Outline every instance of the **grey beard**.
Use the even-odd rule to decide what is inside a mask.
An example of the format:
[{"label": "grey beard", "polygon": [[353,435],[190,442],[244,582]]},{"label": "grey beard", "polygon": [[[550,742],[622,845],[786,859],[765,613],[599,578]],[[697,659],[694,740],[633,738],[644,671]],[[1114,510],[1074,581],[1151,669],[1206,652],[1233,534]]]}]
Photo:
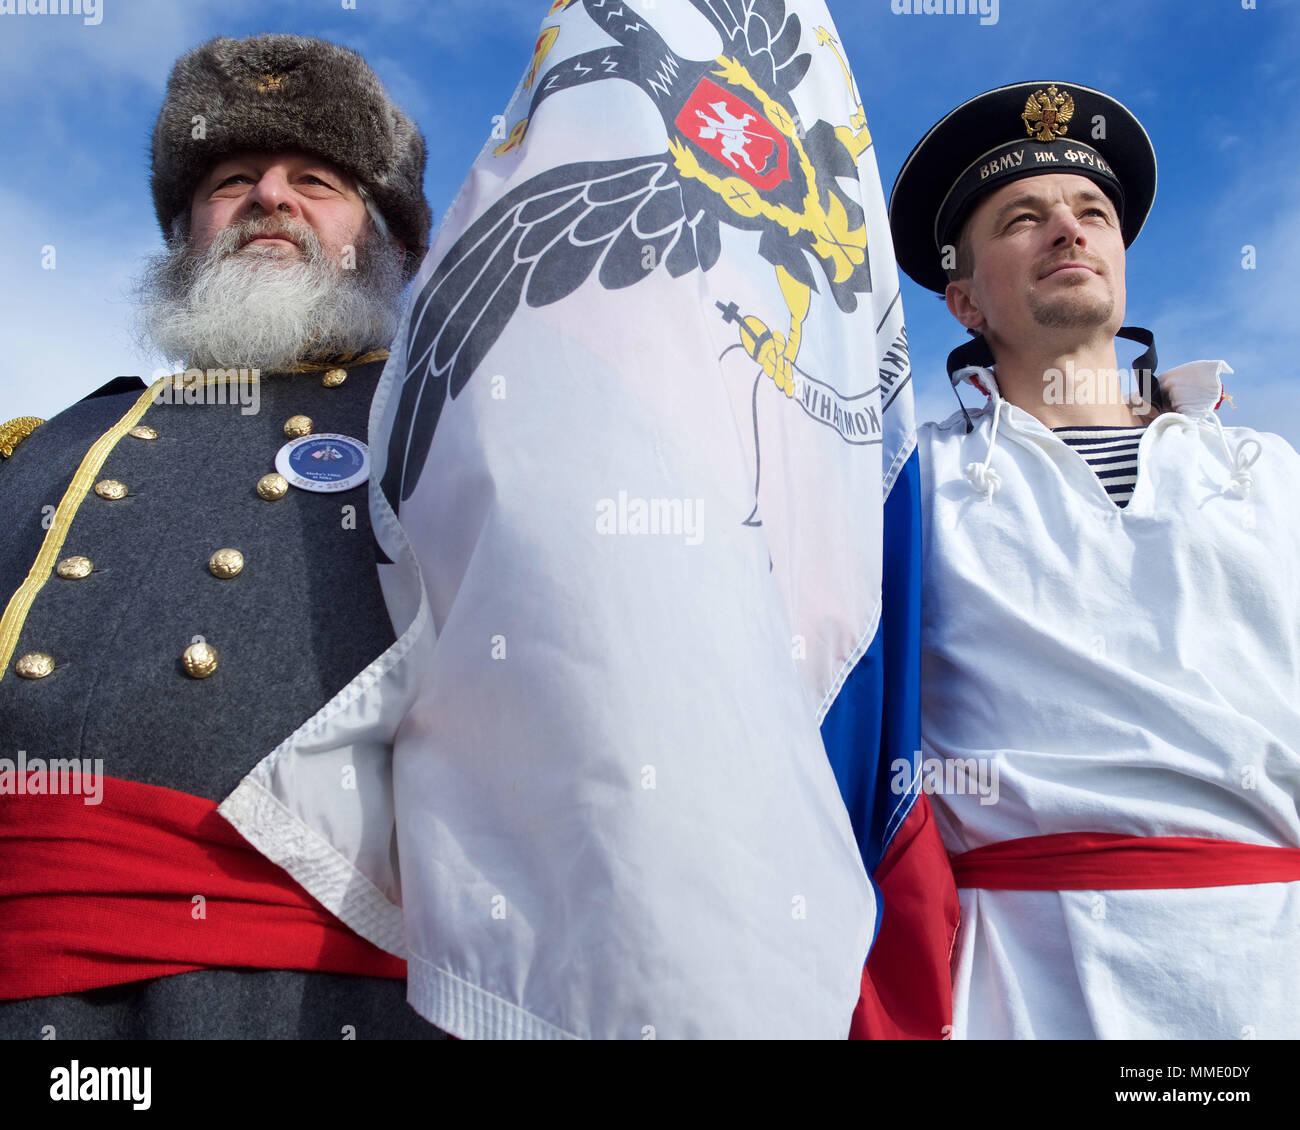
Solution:
[{"label": "grey beard", "polygon": [[[288,225],[271,217],[250,220],[222,229],[205,252],[195,253],[184,234],[176,233],[164,253],[150,257],[136,286],[138,336],[143,347],[151,346],[168,359],[198,368],[253,367],[269,373],[282,370],[305,358],[388,347],[401,320],[400,300],[404,286],[402,259],[378,238],[369,219],[356,247],[356,270],[344,270],[329,260],[314,230],[305,224]],[[298,241],[301,257],[285,264],[282,252],[263,247],[238,248],[254,235],[286,230]]]}]

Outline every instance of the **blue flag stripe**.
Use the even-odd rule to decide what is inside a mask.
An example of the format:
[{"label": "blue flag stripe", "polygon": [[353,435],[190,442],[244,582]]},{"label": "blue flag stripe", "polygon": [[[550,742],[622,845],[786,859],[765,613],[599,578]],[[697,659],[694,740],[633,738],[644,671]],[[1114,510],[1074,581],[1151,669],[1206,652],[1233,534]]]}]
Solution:
[{"label": "blue flag stripe", "polygon": [[915,787],[900,796],[890,786],[895,760],[907,761],[909,784],[917,781],[920,723],[920,568],[921,540],[918,455],[913,450],[896,479],[883,509],[883,613],[875,638],[846,681],[824,720],[820,731],[868,873],[873,875],[893,836],[915,803]]}]

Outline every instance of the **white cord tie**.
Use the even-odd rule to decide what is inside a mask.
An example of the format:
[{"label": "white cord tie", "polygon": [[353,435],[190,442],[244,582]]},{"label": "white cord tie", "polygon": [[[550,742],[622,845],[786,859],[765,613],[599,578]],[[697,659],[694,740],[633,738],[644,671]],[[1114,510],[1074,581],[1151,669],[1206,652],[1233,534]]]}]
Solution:
[{"label": "white cord tie", "polygon": [[967,465],[963,474],[976,493],[984,495],[986,503],[992,504],[994,492],[1002,485],[998,472],[990,466],[997,437],[1001,409],[1003,401],[1000,396],[996,398],[991,437],[986,458],[982,464],[973,462]]},{"label": "white cord tie", "polygon": [[[1234,453],[1228,444],[1225,432],[1217,414],[1212,414],[1210,418],[1216,428],[1225,454],[1233,470],[1229,480],[1220,490],[1220,494],[1226,497],[1249,498],[1253,491],[1254,481],[1250,470],[1262,455],[1262,446],[1257,440],[1248,438],[1239,445]],[[1248,450],[1253,447],[1253,452]]]},{"label": "white cord tie", "polygon": [[[1220,492],[1226,496],[1233,496],[1243,499],[1249,498],[1253,490],[1254,483],[1250,468],[1259,460],[1263,449],[1257,440],[1247,439],[1240,445],[1235,453],[1232,477]],[[1253,445],[1254,451],[1247,455],[1247,449]]]},{"label": "white cord tie", "polygon": [[984,495],[987,503],[992,503],[993,494],[1001,485],[1001,480],[997,471],[986,464],[971,462],[965,469],[965,477],[976,493]]}]

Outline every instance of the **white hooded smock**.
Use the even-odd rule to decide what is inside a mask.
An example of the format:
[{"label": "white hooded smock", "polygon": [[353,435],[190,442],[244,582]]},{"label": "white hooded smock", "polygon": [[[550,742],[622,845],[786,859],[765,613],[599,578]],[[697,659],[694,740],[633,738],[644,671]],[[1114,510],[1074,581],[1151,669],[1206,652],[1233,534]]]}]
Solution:
[{"label": "white hooded smock", "polygon": [[[1300,457],[1280,436],[1221,425],[1215,415],[1225,363],[1202,360],[1171,370],[1160,378],[1175,408],[1150,422],[1139,446],[1138,481],[1128,507],[1118,508],[1083,458],[1033,416],[1001,399],[991,371],[977,371],[992,396],[968,434],[962,414],[919,428],[924,531],[922,755],[959,760],[996,786],[996,795],[939,791],[932,798],[946,846],[953,854],[1006,840],[1056,833],[1103,832],[1149,837],[1199,837],[1300,848]],[[954,1036],[970,1038],[1272,1038],[1300,1036],[1300,882],[1161,890],[1047,891],[960,890],[962,922],[954,955]]]}]

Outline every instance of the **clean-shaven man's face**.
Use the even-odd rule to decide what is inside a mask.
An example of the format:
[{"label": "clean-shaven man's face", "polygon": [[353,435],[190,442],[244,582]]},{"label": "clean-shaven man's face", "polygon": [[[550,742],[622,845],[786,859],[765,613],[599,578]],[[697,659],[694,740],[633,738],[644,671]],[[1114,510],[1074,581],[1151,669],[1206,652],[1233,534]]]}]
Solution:
[{"label": "clean-shaven man's face", "polygon": [[1066,344],[1103,333],[1113,337],[1123,322],[1126,301],[1124,244],[1115,205],[1092,180],[1075,174],[1043,174],[1007,183],[980,201],[965,226],[974,267],[971,278],[950,282],[945,296],[950,310],[964,326],[982,333],[996,353],[999,343],[1021,351],[1041,345]]},{"label": "clean-shaven man's face", "polygon": [[295,151],[234,153],[217,161],[199,182],[192,197],[188,223],[175,227],[166,253],[152,259],[139,285],[141,337],[170,360],[201,368],[249,367],[272,373],[307,358],[388,347],[400,322],[404,248],[377,228],[354,179],[325,159]]}]

